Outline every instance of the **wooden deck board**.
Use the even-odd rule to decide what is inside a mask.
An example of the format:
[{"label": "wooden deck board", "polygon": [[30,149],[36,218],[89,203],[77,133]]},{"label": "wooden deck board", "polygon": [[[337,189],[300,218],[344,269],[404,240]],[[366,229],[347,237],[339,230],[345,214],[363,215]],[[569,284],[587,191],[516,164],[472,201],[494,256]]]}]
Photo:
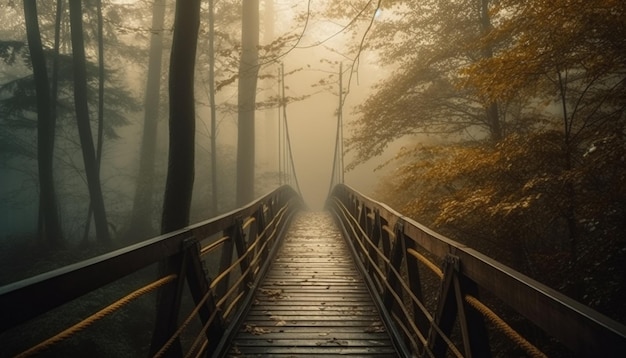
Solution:
[{"label": "wooden deck board", "polygon": [[300,214],[296,219],[270,269],[258,290],[252,306],[245,320],[233,341],[227,356],[234,357],[282,356],[286,357],[305,356],[326,357],[347,356],[397,357],[396,352],[367,289],[353,262],[349,250],[328,213],[309,212]]}]

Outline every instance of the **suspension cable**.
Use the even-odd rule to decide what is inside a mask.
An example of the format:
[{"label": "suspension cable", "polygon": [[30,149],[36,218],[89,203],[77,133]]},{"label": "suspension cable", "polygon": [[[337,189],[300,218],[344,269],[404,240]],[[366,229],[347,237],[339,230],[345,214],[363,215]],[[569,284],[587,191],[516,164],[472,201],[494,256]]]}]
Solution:
[{"label": "suspension cable", "polygon": [[333,188],[336,184],[344,182],[343,151],[343,125],[342,116],[344,100],[343,97],[343,72],[342,65],[340,62],[339,77],[339,101],[337,121],[336,135],[334,152],[332,169],[331,178],[329,186],[329,197]]},{"label": "suspension cable", "polygon": [[282,112],[283,132],[285,140],[284,149],[285,172],[288,168],[288,180],[292,177],[294,182],[296,191],[301,195],[301,192],[294,163],[289,131],[288,126],[286,104],[287,106],[285,94],[284,64],[281,64],[281,69],[280,67],[282,81],[281,82]]},{"label": "suspension cable", "polygon": [[286,110],[283,116],[284,122],[284,129],[286,136],[286,142],[288,153],[290,166],[291,176],[293,176],[295,186],[297,193],[301,194],[300,188],[296,171],[293,157],[293,153],[291,147],[290,135],[288,127],[287,117]]}]

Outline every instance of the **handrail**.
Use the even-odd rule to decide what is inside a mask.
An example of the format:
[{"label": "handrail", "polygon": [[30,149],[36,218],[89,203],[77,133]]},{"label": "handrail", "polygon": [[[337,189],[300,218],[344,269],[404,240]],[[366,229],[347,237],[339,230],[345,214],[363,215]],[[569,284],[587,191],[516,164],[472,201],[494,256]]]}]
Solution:
[{"label": "handrail", "polygon": [[[171,318],[176,323],[185,281],[194,299],[196,306],[182,324],[171,326],[167,320],[157,319],[150,351],[152,355],[161,355],[170,350],[181,350],[179,336],[194,316],[199,317],[204,326],[187,355],[212,354],[218,345],[227,326],[246,309],[244,302],[252,295],[256,282],[263,274],[263,267],[284,235],[293,214],[302,204],[300,196],[289,186],[284,185],[243,207],[231,212],[149,240],[87,260],[4,286],[0,287],[0,334],[8,331],[21,329],[30,320],[140,270],[160,262],[178,262],[175,272],[161,275],[171,278],[160,286],[159,297],[167,292],[174,293],[174,304],[162,306],[162,299],[155,301],[159,316]],[[205,271],[202,256],[209,253],[221,256],[219,271],[220,282],[213,284]],[[45,345],[34,345],[37,351],[50,348],[50,341],[44,341]],[[93,315],[83,320],[85,328],[94,320]],[[228,277],[238,273],[237,279],[230,283]],[[3,346],[3,354],[19,354],[6,351]],[[199,344],[204,348],[195,352]],[[66,333],[61,339],[70,337]],[[24,351],[29,354],[37,352]]]},{"label": "handrail", "polygon": [[[391,331],[401,335],[401,339],[416,355],[440,357],[451,354],[457,356],[491,356],[490,352],[506,346],[526,354],[535,357],[564,350],[564,355],[617,357],[626,352],[626,326],[621,324],[566,296],[464,245],[445,237],[398,213],[385,204],[375,201],[342,183],[333,188],[326,206],[333,212],[370,284],[370,289],[379,299],[382,315]],[[515,315],[516,324],[507,323],[500,315],[502,311],[507,318]],[[429,297],[429,292],[437,292],[437,297]],[[521,327],[518,332],[512,326]],[[498,334],[497,343],[493,336]],[[532,334],[524,336],[529,330]]]}]

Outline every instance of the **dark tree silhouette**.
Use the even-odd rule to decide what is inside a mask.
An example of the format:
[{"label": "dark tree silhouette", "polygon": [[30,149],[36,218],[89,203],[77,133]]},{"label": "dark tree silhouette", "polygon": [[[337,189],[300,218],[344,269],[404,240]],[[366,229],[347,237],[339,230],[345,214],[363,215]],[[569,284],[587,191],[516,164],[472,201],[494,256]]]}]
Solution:
[{"label": "dark tree silhouette", "polygon": [[209,52],[208,56],[209,66],[209,77],[208,81],[209,90],[211,130],[210,138],[211,152],[211,187],[212,195],[210,205],[212,215],[217,215],[218,211],[218,200],[217,155],[217,123],[216,112],[215,89],[215,5],[215,0],[209,0],[209,18],[208,16],[209,28],[208,34],[209,40]]},{"label": "dark tree silhouette", "polygon": [[82,21],[82,2],[78,0],[69,2],[71,34],[72,51],[74,71],[74,97],[78,129],[87,181],[88,188],[93,209],[96,232],[97,237],[100,242],[106,243],[110,243],[110,239],[106,214],[102,192],[96,155],[91,131],[90,122],[87,93],[87,77],[83,30]]},{"label": "dark tree silhouette", "polygon": [[255,112],[257,77],[259,69],[258,60],[259,30],[259,0],[247,0],[242,2],[242,52],[239,70],[238,101],[238,135],[237,158],[237,205],[241,206],[253,200],[254,196],[255,134]]},{"label": "dark tree silhouette", "polygon": [[53,155],[55,131],[55,118],[51,110],[52,105],[49,82],[38,22],[37,4],[35,0],[24,0],[24,12],[28,44],[33,71],[37,102],[37,146],[40,196],[40,215],[44,224],[40,226],[40,236],[55,246],[62,245],[62,232],[59,220],[53,174]]},{"label": "dark tree silhouette", "polygon": [[[179,229],[189,224],[189,215],[193,188],[194,174],[195,122],[194,78],[196,53],[200,16],[200,0],[177,0],[176,5],[173,40],[170,58],[169,83],[170,112],[169,125],[169,155],[168,170],[163,207],[161,229],[164,234]],[[173,307],[178,307],[176,303],[177,297],[175,284],[160,290],[157,300],[157,317],[150,350],[151,357],[157,352],[175,331],[178,313]],[[160,275],[165,275],[179,271],[182,263],[178,255],[159,263]],[[168,350],[167,356],[182,356],[180,342],[178,338]]]},{"label": "dark tree silhouette", "polygon": [[137,185],[134,199],[130,235],[141,236],[145,233],[149,234],[152,229],[152,220],[153,216],[152,201],[154,190],[154,173],[157,127],[159,113],[160,99],[161,77],[163,42],[163,32],[165,13],[165,0],[156,0],[153,5],[152,22],[152,31],[150,44],[148,70],[144,108],[144,120]]},{"label": "dark tree silhouette", "polygon": [[164,200],[161,229],[164,234],[188,225],[194,177],[195,121],[194,74],[199,22],[199,12],[200,0],[192,1],[177,1],[173,39],[170,64],[169,81],[170,114],[169,119],[169,151],[168,170]]},{"label": "dark tree silhouette", "polygon": [[[100,171],[102,156],[104,125],[104,92],[105,75],[104,52],[103,16],[102,11],[102,0],[96,0],[97,24],[98,32],[97,36],[98,50],[98,104],[97,121],[98,125],[97,132],[96,157],[98,172]],[[83,239],[83,242],[87,240],[91,224],[91,219],[93,212],[93,205],[90,201]]]}]

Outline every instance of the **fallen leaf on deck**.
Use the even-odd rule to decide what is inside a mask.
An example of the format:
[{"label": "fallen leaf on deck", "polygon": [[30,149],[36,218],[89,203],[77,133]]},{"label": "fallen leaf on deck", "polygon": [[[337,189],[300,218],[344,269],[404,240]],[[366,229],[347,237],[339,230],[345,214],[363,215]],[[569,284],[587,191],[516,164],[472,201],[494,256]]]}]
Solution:
[{"label": "fallen leaf on deck", "polygon": [[245,324],[244,331],[250,333],[254,335],[260,335],[270,333],[270,331],[266,329],[252,325],[246,325]]},{"label": "fallen leaf on deck", "polygon": [[378,322],[374,322],[368,327],[364,330],[364,331],[368,333],[372,333],[385,332],[385,328],[383,324]]}]

